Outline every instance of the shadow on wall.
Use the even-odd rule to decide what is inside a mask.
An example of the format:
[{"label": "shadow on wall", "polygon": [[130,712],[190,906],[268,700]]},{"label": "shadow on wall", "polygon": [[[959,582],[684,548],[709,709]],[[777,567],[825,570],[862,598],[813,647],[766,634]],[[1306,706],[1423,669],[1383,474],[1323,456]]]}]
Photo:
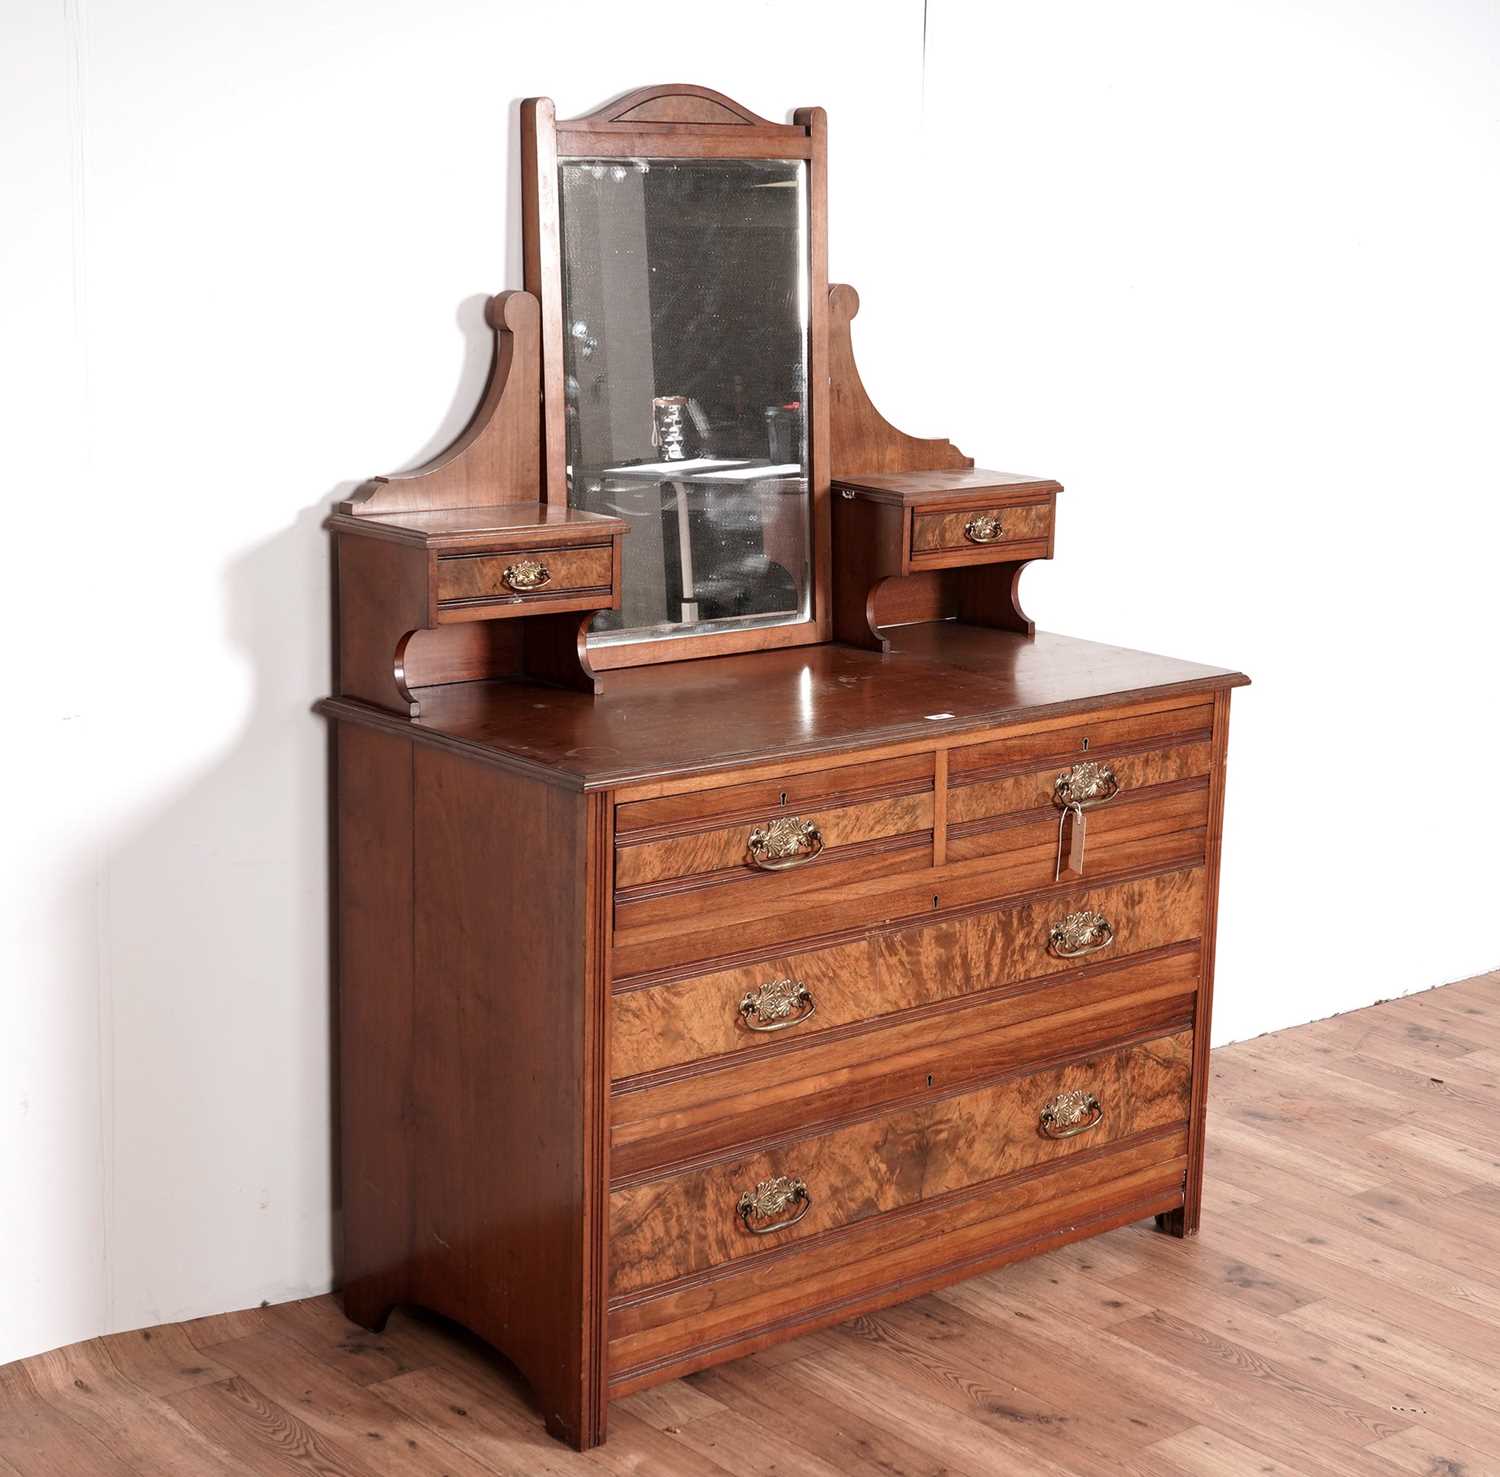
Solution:
[{"label": "shadow on wall", "polygon": [[[110,853],[106,911],[107,1087],[107,1222],[109,1303],[106,1327],[113,1330],[325,1291],[337,1268],[337,1008],[331,916],[328,765],[331,736],[312,704],[332,689],[332,548],[322,525],[330,509],[359,484],[349,480],[298,513],[292,525],[232,562],[224,583],[227,636],[250,668],[244,727],[212,767]],[[422,463],[448,445],[469,421],[488,376],[494,339],[484,320],[488,292],[465,298],[456,312],[465,343],[459,382],[441,426],[406,465]]]}]

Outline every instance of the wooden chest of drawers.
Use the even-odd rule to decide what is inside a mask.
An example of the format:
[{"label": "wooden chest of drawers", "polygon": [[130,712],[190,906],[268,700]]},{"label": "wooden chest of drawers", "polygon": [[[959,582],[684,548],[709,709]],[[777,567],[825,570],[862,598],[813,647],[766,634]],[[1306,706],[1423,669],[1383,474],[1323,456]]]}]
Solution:
[{"label": "wooden chest of drawers", "polygon": [[394,1303],[415,1302],[457,1318],[505,1352],[529,1378],[553,1432],[584,1446],[602,1438],[609,1398],[1144,1216],[1183,1236],[1198,1226],[1215,909],[1229,693],[1239,675],[1058,638],[940,625],[912,630],[884,656],[842,647],[740,656],[626,674],[599,700],[500,682],[424,690],[420,724],[341,700],[324,705],[337,722],[345,1302],[352,1315],[377,1326]]}]

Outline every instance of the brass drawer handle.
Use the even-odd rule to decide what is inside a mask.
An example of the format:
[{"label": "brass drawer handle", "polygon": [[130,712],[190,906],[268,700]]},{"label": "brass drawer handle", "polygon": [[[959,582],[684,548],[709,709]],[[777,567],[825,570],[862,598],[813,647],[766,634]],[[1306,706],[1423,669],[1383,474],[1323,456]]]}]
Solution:
[{"label": "brass drawer handle", "polygon": [[1050,928],[1048,938],[1048,948],[1053,955],[1060,958],[1077,958],[1103,950],[1113,943],[1115,935],[1111,924],[1102,914],[1088,910],[1071,913]]},{"label": "brass drawer handle", "polygon": [[1073,765],[1068,771],[1058,774],[1054,782],[1053,803],[1061,809],[1071,805],[1086,809],[1102,805],[1116,797],[1122,788],[1114,771],[1109,765],[1095,761],[1086,761]]},{"label": "brass drawer handle", "polygon": [[528,591],[540,588],[550,583],[552,578],[550,572],[543,563],[530,559],[522,559],[505,567],[502,573],[502,582],[514,591]]},{"label": "brass drawer handle", "polygon": [[1003,536],[1003,527],[1001,519],[998,515],[979,513],[970,518],[964,526],[965,537],[970,541],[977,544],[990,544],[999,541]]},{"label": "brass drawer handle", "polygon": [[1092,1130],[1103,1122],[1104,1113],[1098,1097],[1093,1093],[1080,1090],[1073,1090],[1057,1095],[1042,1108],[1039,1117],[1039,1130],[1042,1136],[1054,1139],[1069,1138]]},{"label": "brass drawer handle", "polygon": [[764,1033],[774,1032],[797,1026],[809,1019],[816,1012],[816,1003],[804,982],[789,977],[770,980],[758,990],[746,993],[739,1005],[739,1012],[749,1030]]},{"label": "brass drawer handle", "polygon": [[[758,1183],[753,1191],[746,1190],[741,1196],[737,1206],[737,1213],[747,1231],[755,1235],[765,1235],[788,1228],[798,1223],[810,1209],[812,1203],[805,1181],[783,1175]],[[778,1215],[792,1205],[800,1206],[795,1214],[771,1224],[759,1226],[752,1224],[752,1217],[763,1218]]]},{"label": "brass drawer handle", "polygon": [[786,870],[809,862],[820,853],[824,845],[821,833],[815,822],[794,816],[780,818],[751,832],[746,843],[751,864],[763,870]]}]

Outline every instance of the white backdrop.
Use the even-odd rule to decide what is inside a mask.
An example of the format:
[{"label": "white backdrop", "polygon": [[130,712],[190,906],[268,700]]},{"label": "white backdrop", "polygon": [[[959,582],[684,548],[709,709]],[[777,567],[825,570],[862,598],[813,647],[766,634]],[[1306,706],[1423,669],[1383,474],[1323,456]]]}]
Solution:
[{"label": "white backdrop", "polygon": [[698,4],[659,24],[638,6],[503,7],[474,0],[243,0],[11,0],[0,15],[0,424],[6,473],[7,772],[0,930],[0,1362],[93,1334],[322,1290],[332,1276],[323,728],[309,706],[327,686],[327,555],[318,525],[332,497],[366,475],[412,464],[462,425],[486,372],[483,296],[519,281],[515,100],[539,91],[573,114],[646,80],[700,80],[773,117],[812,102],[831,111],[832,274],[862,291],[857,349],[876,402],[906,430],[950,435],[983,464],[1064,480],[1058,561],[1028,575],[1027,604],[1044,627],[1248,669],[1233,725],[1216,1036],[1228,1040],[1492,967],[1489,762],[1497,478],[1497,16],[1492,4],[1223,4],[928,5],[912,0]]}]

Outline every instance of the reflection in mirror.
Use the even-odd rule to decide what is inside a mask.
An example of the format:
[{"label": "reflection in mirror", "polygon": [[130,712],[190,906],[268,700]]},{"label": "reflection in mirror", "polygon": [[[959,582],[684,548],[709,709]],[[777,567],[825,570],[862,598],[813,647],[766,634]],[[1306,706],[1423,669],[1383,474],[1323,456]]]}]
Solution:
[{"label": "reflection in mirror", "polygon": [[807,418],[808,268],[806,164],[795,160],[614,159],[564,159],[559,165],[569,504],[627,519],[621,610],[599,615],[590,642],[608,644],[798,622],[810,616],[810,539]]}]

